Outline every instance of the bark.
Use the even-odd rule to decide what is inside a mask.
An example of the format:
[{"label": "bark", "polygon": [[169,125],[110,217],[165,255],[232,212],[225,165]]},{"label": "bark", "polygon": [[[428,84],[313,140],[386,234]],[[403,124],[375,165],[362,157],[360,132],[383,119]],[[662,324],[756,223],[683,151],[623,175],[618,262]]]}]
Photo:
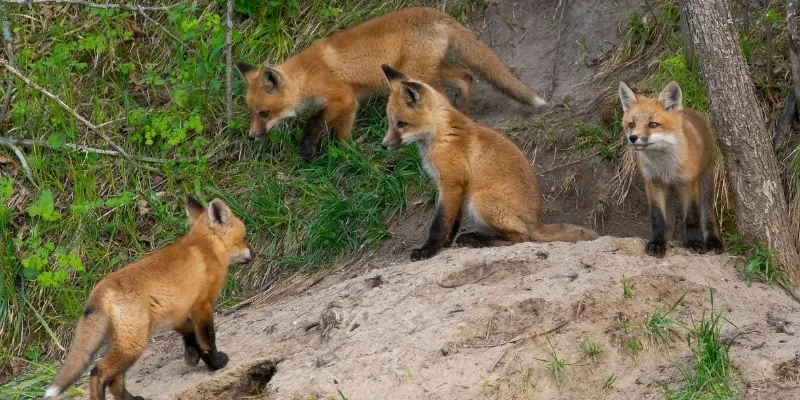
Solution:
[{"label": "bark", "polygon": [[695,71],[697,66],[695,52],[689,31],[688,22],[686,18],[686,7],[685,2],[680,2],[679,7],[679,16],[680,28],[683,39],[683,49],[686,65],[689,71]]},{"label": "bark", "polygon": [[685,0],[687,21],[709,102],[709,110],[730,177],[736,208],[736,221],[739,232],[746,241],[759,242],[772,249],[776,263],[787,271],[792,282],[796,285],[800,284],[800,255],[790,229],[786,198],[780,179],[777,159],[773,151],[766,117],[758,103],[743,55],[728,1],[708,0]]}]

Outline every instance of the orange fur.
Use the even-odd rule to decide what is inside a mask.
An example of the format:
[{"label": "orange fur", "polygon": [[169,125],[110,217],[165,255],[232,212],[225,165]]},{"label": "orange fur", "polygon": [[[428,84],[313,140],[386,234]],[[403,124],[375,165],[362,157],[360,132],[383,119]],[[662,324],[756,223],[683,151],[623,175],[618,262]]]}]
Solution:
[{"label": "orange fur", "polygon": [[621,81],[619,92],[624,112],[622,124],[628,144],[636,151],[639,168],[645,180],[646,193],[651,206],[652,236],[646,247],[647,254],[663,258],[665,254],[670,218],[669,192],[674,189],[680,191],[682,197],[685,229],[684,240],[686,246],[701,253],[711,250],[721,253],[722,245],[718,238],[711,200],[713,179],[711,175],[717,155],[716,141],[710,125],[704,117],[694,110],[682,107],[682,93],[677,83],[671,81],[655,99],[635,94]]},{"label": "orange fur", "polygon": [[188,197],[186,207],[191,224],[190,231],[177,242],[167,246],[130,265],[111,273],[96,284],[86,303],[84,314],[77,326],[73,343],[64,362],[47,392],[47,397],[54,398],[75,381],[103,343],[108,343],[108,349],[90,375],[90,396],[91,400],[104,399],[107,387],[116,399],[142,399],[128,393],[124,385],[124,374],[145,349],[153,330],[157,328],[174,328],[184,334],[187,364],[196,364],[201,358],[212,370],[225,367],[228,357],[216,349],[213,325],[213,303],[220,294],[230,263],[251,261],[256,253],[245,240],[245,226],[222,200],[214,199],[207,208]]},{"label": "orange fur", "polygon": [[431,257],[443,247],[450,246],[457,232],[463,210],[480,224],[484,231],[461,234],[456,241],[461,244],[475,247],[502,245],[526,241],[579,241],[596,239],[598,234],[588,228],[565,224],[548,225],[543,223],[541,217],[541,198],[537,179],[524,155],[513,143],[497,132],[477,124],[451,106],[446,97],[430,86],[384,64],[384,70],[392,88],[387,107],[388,129],[381,147],[395,149],[411,143],[417,144],[427,171],[436,182],[439,193],[437,212],[426,244],[412,253],[411,258],[415,260]]},{"label": "orange fur", "polygon": [[349,137],[360,97],[386,92],[386,84],[380,68],[381,64],[390,64],[404,70],[440,91],[447,85],[457,88],[456,102],[463,111],[469,106],[473,80],[471,76],[448,63],[447,56],[453,56],[506,94],[525,104],[544,104],[543,100],[520,82],[487,46],[478,40],[473,32],[463,26],[446,14],[431,8],[416,7],[402,9],[350,28],[318,41],[278,66],[262,69],[241,62],[236,63],[247,82],[246,102],[252,114],[249,137],[255,140],[263,136],[280,121],[293,116],[306,106],[316,103],[324,108],[306,127],[300,153],[309,161],[315,156],[314,145],[320,133],[331,126],[340,140]]}]

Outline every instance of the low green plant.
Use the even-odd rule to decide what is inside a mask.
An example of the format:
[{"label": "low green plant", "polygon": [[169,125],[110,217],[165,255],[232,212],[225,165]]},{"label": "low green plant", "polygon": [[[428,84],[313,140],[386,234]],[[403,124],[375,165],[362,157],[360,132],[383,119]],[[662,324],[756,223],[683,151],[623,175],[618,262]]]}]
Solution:
[{"label": "low green plant", "polygon": [[591,358],[593,362],[596,362],[596,357],[603,352],[603,347],[601,343],[597,342],[592,342],[588,341],[584,342],[580,345],[581,352],[584,358]]},{"label": "low green plant", "polygon": [[602,389],[604,392],[608,392],[612,389],[617,377],[617,376],[613,374],[603,379]]},{"label": "low green plant", "polygon": [[673,400],[696,399],[731,399],[738,398],[735,379],[733,373],[733,364],[729,352],[733,340],[722,341],[721,334],[724,323],[731,323],[720,313],[714,313],[714,294],[713,289],[709,288],[711,306],[709,314],[704,310],[700,320],[692,322],[691,335],[687,335],[687,344],[691,350],[694,362],[690,368],[679,364],[685,382],[680,387],[667,393],[668,399]]},{"label": "low green plant", "polygon": [[563,379],[566,377],[567,371],[567,364],[565,360],[559,357],[548,336],[547,341],[549,349],[548,355],[549,359],[543,359],[535,358],[544,364],[547,370],[551,372],[559,389],[561,388]]},{"label": "low green plant", "polygon": [[741,236],[734,234],[729,237],[729,243],[728,250],[731,254],[739,256],[739,265],[742,270],[746,284],[750,286],[753,280],[762,282],[769,285],[773,284],[779,286],[791,296],[796,296],[795,289],[789,280],[786,271],[775,265],[771,249],[763,246],[759,243],[745,243]]},{"label": "low green plant", "polygon": [[624,275],[623,276],[622,281],[623,291],[622,295],[623,299],[629,299],[633,298],[632,286],[629,285]]},{"label": "low green plant", "polygon": [[682,323],[676,319],[669,316],[682,301],[686,295],[685,292],[680,298],[676,300],[666,312],[656,312],[649,316],[641,325],[642,330],[651,343],[665,343],[670,337],[670,326],[682,326]]}]

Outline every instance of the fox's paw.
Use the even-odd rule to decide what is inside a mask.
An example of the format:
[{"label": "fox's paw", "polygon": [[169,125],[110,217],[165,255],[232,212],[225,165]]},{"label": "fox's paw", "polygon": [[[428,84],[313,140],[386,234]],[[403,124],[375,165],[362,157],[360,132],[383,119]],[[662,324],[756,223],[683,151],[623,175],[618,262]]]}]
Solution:
[{"label": "fox's paw", "polygon": [[438,250],[432,248],[428,248],[422,247],[424,248],[416,249],[412,250],[410,257],[411,261],[415,261],[424,260],[430,258],[436,254]]},{"label": "fox's paw", "polygon": [[300,143],[298,150],[301,157],[306,163],[311,163],[316,159],[317,155],[316,149],[314,143]]},{"label": "fox's paw", "polygon": [[707,252],[706,244],[701,241],[695,240],[685,241],[685,247],[686,247],[692,251],[701,254],[703,254]]},{"label": "fox's paw", "polygon": [[468,233],[464,233],[459,236],[456,240],[456,242],[459,246],[475,248],[484,247],[484,241],[479,238],[475,233],[469,232]]},{"label": "fox's paw", "polygon": [[144,397],[140,396],[131,396],[130,395],[129,400],[147,400]]},{"label": "fox's paw", "polygon": [[710,236],[707,240],[705,245],[708,251],[711,252],[718,254],[722,253],[724,250],[723,246],[720,240],[715,236]]},{"label": "fox's paw", "polygon": [[230,358],[223,352],[218,352],[210,357],[211,362],[208,367],[212,370],[216,370],[224,368],[227,364]]},{"label": "fox's paw", "polygon": [[196,366],[200,359],[200,355],[198,349],[194,347],[185,347],[184,359],[187,365],[192,366]]},{"label": "fox's paw", "polygon": [[645,250],[648,255],[659,258],[664,258],[666,251],[666,243],[662,241],[651,241],[646,244]]}]

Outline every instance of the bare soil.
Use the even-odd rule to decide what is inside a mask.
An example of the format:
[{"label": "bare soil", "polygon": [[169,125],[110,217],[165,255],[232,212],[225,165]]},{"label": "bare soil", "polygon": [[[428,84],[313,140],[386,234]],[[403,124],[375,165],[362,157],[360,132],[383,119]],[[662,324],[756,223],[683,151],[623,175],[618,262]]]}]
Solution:
[{"label": "bare soil", "polygon": [[[606,104],[596,101],[599,95],[610,93],[617,83],[592,81],[598,61],[619,42],[631,9],[643,9],[643,1],[521,1],[497,0],[471,26],[524,81],[552,104],[532,113],[480,81],[475,89],[471,115],[477,120],[514,138],[539,172],[547,222],[568,222],[592,226],[604,236],[590,243],[528,243],[502,248],[478,249],[450,248],[428,261],[409,263],[407,255],[424,241],[433,211],[419,205],[410,207],[409,216],[392,228],[393,236],[356,268],[317,281],[300,294],[276,296],[264,304],[217,317],[218,346],[230,356],[230,365],[216,373],[183,364],[181,339],[174,333],[160,334],[126,378],[130,392],[150,398],[195,400],[239,398],[302,399],[344,395],[350,399],[390,398],[395,399],[631,399],[660,398],[659,381],[676,388],[682,378],[680,367],[691,366],[691,354],[686,344],[686,329],[675,326],[663,342],[651,341],[634,327],[654,312],[663,312],[686,294],[671,316],[688,325],[711,312],[709,290],[714,289],[714,312],[724,312],[727,320],[722,336],[734,341],[731,350],[742,395],[749,399],[800,398],[800,336],[794,334],[800,321],[799,306],[779,289],[758,284],[745,286],[729,256],[694,255],[677,246],[662,260],[647,257],[642,251],[649,227],[646,203],[638,177],[623,203],[617,205],[608,186],[617,174],[617,163],[595,161],[572,147],[577,123],[601,123]],[[560,388],[548,367],[551,346],[567,364]],[[583,357],[579,346],[586,342],[599,343],[603,351],[593,360]],[[638,70],[619,71],[619,77],[636,80]],[[632,289],[633,298],[623,298],[623,277]],[[614,384],[604,390],[604,381],[615,376]],[[545,138],[550,127],[555,133],[555,141]],[[631,345],[641,339],[641,351]]]}]

